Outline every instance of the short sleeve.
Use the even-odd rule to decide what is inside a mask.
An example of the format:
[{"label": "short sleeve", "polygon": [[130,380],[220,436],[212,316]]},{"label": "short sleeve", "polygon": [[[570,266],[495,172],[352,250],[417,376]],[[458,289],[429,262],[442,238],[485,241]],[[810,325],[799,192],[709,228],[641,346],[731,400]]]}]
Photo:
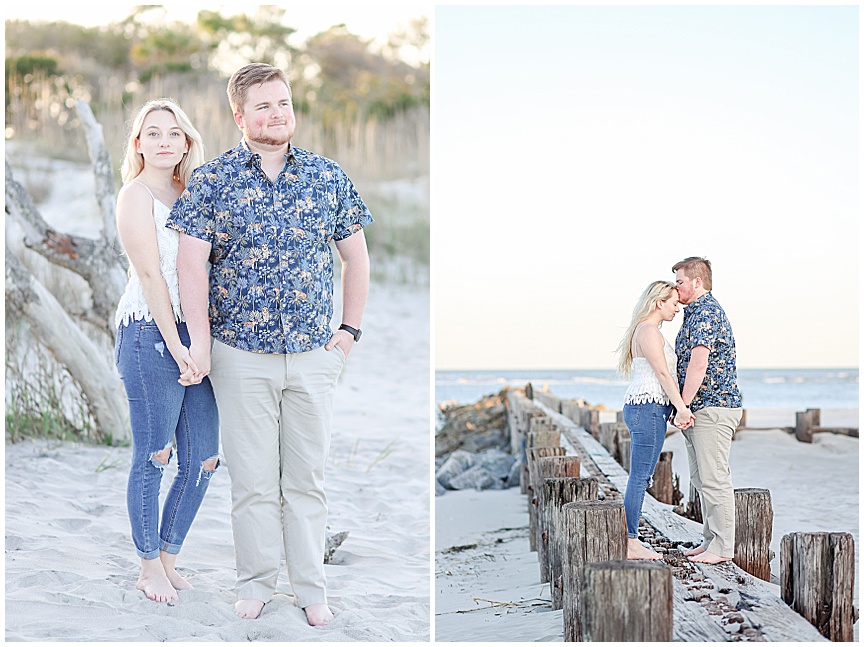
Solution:
[{"label": "short sleeve", "polygon": [[339,168],[335,209],[336,214],[333,238],[337,241],[347,238],[373,222],[371,214],[350,179]]},{"label": "short sleeve", "polygon": [[199,169],[194,172],[186,188],[173,206],[169,217],[166,223],[166,227],[214,244],[214,233],[215,229],[213,199],[214,192],[212,184],[207,182],[206,175]]},{"label": "short sleeve", "polygon": [[710,308],[706,308],[697,313],[691,329],[690,340],[690,349],[700,345],[706,347],[713,352],[716,342],[721,320]]}]

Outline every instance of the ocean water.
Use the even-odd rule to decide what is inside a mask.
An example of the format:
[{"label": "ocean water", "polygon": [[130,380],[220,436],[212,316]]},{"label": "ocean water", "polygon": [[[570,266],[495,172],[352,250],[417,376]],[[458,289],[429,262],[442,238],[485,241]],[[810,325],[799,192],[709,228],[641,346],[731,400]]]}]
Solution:
[{"label": "ocean water", "polygon": [[[547,388],[556,395],[567,398],[582,398],[592,405],[604,404],[607,408],[616,410],[621,408],[628,383],[612,370],[511,370],[507,371],[435,371],[435,402],[453,401],[464,403],[474,402],[485,395],[496,393],[506,386],[521,387],[530,382],[535,389]],[[859,405],[859,370],[855,369],[738,369],[738,380],[745,408],[792,408],[799,411],[808,408],[841,409],[857,409]]]}]

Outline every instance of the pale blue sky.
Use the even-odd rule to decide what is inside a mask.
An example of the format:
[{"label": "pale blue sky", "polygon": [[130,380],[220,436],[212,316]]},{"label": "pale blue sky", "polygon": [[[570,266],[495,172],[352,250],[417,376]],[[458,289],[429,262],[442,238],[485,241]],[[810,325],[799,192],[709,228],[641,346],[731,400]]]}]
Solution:
[{"label": "pale blue sky", "polygon": [[[433,287],[436,368],[614,368],[614,351],[639,294],[652,279],[672,279],[671,265],[689,255],[707,256],[715,267],[714,294],[728,312],[736,337],[740,367],[857,366],[859,266],[858,155],[858,7],[752,6],[748,7],[437,6],[434,16],[433,97]],[[680,316],[663,330],[671,339],[680,324]]]}]

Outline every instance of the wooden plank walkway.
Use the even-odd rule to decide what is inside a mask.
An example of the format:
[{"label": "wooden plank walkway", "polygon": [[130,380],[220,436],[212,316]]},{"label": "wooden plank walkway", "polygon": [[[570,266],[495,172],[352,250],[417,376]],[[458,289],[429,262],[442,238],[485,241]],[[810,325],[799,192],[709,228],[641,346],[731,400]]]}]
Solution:
[{"label": "wooden plank walkway", "polygon": [[[731,562],[717,565],[691,563],[674,550],[665,555],[664,560],[673,567],[673,635],[675,641],[700,642],[734,641],[821,642],[828,641],[812,625],[782,601],[766,583],[747,573]],[[568,451],[580,456],[587,475],[600,477],[602,489],[613,488],[622,499],[629,475],[592,436],[570,419],[538,401],[533,401],[562,431],[562,445],[568,445]],[[702,540],[702,526],[671,511],[672,506],[662,504],[646,493],[642,513],[643,518],[660,537],[670,543],[685,543],[696,547]]]}]

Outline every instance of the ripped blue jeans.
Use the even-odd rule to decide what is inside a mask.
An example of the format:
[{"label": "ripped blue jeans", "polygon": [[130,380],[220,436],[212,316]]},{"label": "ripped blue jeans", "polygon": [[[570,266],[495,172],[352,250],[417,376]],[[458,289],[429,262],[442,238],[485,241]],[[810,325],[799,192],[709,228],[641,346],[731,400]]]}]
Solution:
[{"label": "ripped blue jeans", "polygon": [[[138,555],[145,559],[157,559],[161,550],[174,554],[178,553],[197,513],[213,474],[218,466],[218,415],[214,395],[208,377],[196,385],[185,387],[178,383],[179,369],[166,346],[155,322],[140,320],[119,327],[115,347],[115,360],[128,397],[133,445],[133,460],[127,486],[127,504],[134,544]],[[162,476],[176,443],[177,472],[165,499],[159,524],[159,498]],[[181,342],[188,347],[189,337],[185,322],[177,325]]]}]

